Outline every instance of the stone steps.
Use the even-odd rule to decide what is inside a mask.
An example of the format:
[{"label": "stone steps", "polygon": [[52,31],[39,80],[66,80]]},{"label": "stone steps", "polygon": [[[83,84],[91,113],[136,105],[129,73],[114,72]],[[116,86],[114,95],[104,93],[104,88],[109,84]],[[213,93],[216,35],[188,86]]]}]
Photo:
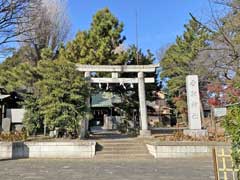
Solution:
[{"label": "stone steps", "polygon": [[126,144],[128,143],[121,144],[117,143],[119,144],[99,144],[98,143],[97,148],[99,147],[100,148],[107,148],[105,149],[110,148],[114,148],[116,149],[121,148],[119,149],[123,148],[122,149],[126,147],[131,148],[139,148],[144,147],[140,144],[135,144],[137,145],[131,144]]},{"label": "stone steps", "polygon": [[97,155],[96,154],[95,159],[112,160],[128,160],[132,159],[137,160],[147,160],[152,159],[154,158],[148,155],[139,154],[139,155],[134,154],[136,155],[132,155],[126,154],[124,155],[120,154],[122,155],[110,154],[100,154],[102,155]]},{"label": "stone steps", "polygon": [[115,159],[153,159],[153,158],[149,153],[145,144],[137,139],[127,139],[121,140],[118,139],[114,140],[105,140],[97,141],[96,155],[95,158],[98,159],[110,159],[108,160]]},{"label": "stone steps", "polygon": [[125,142],[121,143],[120,142],[114,143],[105,143],[97,142],[99,146],[108,147],[115,147],[119,146],[126,147],[124,146],[133,147],[140,147],[138,146],[142,147],[143,143],[129,143]]},{"label": "stone steps", "polygon": [[123,151],[127,150],[131,151],[138,150],[145,150],[147,149],[140,147],[142,146],[137,146],[125,148],[125,147],[120,146],[118,147],[102,147],[100,148],[102,149],[98,148],[97,149],[98,152],[105,151]]},{"label": "stone steps", "polygon": [[144,150],[112,150],[110,151],[100,151],[96,152],[97,156],[99,154],[134,154],[132,155],[137,154],[148,154],[148,151]]}]

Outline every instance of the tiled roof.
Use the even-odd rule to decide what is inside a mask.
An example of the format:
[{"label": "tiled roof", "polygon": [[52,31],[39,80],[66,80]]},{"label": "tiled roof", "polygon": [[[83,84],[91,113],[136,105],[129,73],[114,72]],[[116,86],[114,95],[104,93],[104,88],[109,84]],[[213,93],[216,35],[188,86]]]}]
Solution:
[{"label": "tiled roof", "polygon": [[2,100],[8,97],[10,97],[10,95],[4,95],[0,94],[0,100]]}]

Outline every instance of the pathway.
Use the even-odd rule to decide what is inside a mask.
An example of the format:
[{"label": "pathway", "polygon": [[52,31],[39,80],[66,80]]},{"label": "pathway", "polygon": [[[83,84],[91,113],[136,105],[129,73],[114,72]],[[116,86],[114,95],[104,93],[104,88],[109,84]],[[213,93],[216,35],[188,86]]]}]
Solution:
[{"label": "pathway", "polygon": [[195,158],[193,159],[187,158],[185,159],[164,159],[132,160],[98,160],[96,159],[88,160],[36,160],[32,159],[20,160],[0,161],[0,180],[40,180],[42,179],[49,180],[113,180],[162,180],[214,180],[211,158]]}]

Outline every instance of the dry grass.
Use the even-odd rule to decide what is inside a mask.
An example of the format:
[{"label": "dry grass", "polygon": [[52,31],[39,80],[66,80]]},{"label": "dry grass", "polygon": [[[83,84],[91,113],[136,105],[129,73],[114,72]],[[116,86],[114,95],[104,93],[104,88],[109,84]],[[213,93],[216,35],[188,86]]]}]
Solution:
[{"label": "dry grass", "polygon": [[10,142],[19,141],[24,141],[28,138],[27,137],[26,133],[22,132],[7,132],[9,133],[5,132],[1,132],[3,133],[0,133],[0,141],[6,141]]},{"label": "dry grass", "polygon": [[229,142],[229,140],[226,136],[222,134],[212,135],[200,137],[194,137],[186,135],[184,135],[182,131],[176,131],[174,134],[160,137],[158,137],[159,140],[164,141],[196,141],[207,142],[211,141],[218,142]]}]

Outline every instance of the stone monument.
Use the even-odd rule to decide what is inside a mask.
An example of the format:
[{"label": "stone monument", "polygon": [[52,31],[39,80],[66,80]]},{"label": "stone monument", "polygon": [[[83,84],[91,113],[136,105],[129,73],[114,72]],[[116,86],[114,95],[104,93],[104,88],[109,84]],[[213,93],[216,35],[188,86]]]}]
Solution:
[{"label": "stone monument", "polygon": [[201,124],[201,120],[200,107],[201,106],[200,102],[199,89],[198,80],[198,76],[196,75],[188,75],[186,78],[186,82],[187,98],[188,116],[188,125],[189,129],[188,130],[184,130],[184,134],[187,135],[199,137],[200,136],[205,136],[207,135],[207,131],[206,130],[202,130]]},{"label": "stone monument", "polygon": [[2,128],[3,132],[10,132],[11,124],[11,120],[8,118],[3,118],[2,121]]}]

